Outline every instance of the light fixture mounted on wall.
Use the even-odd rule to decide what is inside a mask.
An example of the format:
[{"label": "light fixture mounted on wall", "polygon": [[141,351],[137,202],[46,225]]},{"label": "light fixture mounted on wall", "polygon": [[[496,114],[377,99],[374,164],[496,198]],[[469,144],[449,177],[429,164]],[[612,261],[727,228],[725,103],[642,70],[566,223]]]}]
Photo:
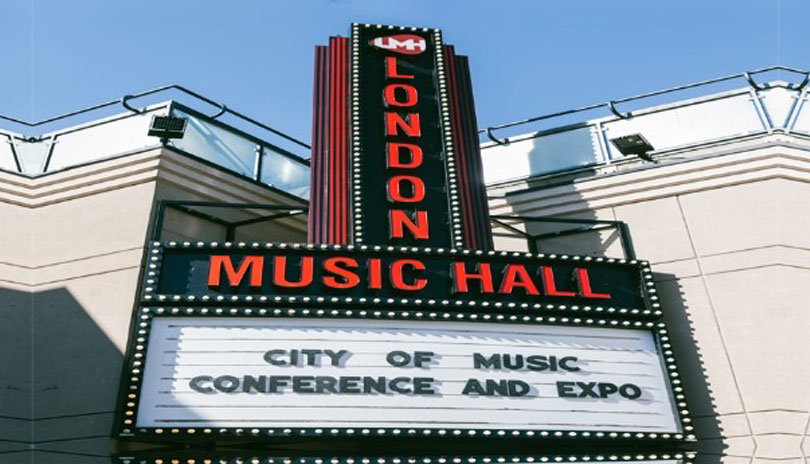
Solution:
[{"label": "light fixture mounted on wall", "polygon": [[164,116],[154,115],[150,123],[148,135],[160,137],[163,140],[183,138],[187,123],[185,118],[170,116]]},{"label": "light fixture mounted on wall", "polygon": [[624,136],[613,138],[611,141],[623,155],[634,155],[645,161],[656,162],[656,161],[650,154],[650,152],[654,151],[654,147],[640,134],[630,134]]}]

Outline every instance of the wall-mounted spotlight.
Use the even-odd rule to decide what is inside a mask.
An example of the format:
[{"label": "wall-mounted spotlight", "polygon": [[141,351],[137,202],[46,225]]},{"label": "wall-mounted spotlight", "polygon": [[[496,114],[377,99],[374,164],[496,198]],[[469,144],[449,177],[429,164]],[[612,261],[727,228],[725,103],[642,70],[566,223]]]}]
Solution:
[{"label": "wall-mounted spotlight", "polygon": [[163,140],[172,139],[178,139],[183,138],[187,122],[185,118],[170,116],[163,116],[153,115],[149,128],[148,135],[159,137]]},{"label": "wall-mounted spotlight", "polygon": [[623,155],[634,155],[646,161],[655,162],[654,158],[649,153],[653,151],[654,147],[640,134],[631,134],[624,136],[618,137],[611,139],[611,141]]}]

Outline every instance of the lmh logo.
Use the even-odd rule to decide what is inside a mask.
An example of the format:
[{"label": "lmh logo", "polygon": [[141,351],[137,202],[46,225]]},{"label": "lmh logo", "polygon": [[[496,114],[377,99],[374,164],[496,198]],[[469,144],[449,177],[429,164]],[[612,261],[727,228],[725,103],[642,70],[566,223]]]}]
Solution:
[{"label": "lmh logo", "polygon": [[369,44],[375,47],[386,50],[403,54],[415,55],[420,54],[426,50],[426,42],[424,38],[411,34],[400,34],[390,36],[378,37],[370,41]]}]

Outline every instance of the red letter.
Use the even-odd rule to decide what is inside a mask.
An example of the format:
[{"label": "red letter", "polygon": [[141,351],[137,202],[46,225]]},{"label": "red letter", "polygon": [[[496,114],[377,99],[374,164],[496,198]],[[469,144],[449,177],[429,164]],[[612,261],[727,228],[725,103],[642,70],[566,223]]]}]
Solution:
[{"label": "red letter", "polygon": [[[404,168],[408,169],[415,168],[421,165],[423,160],[423,154],[421,148],[414,144],[390,142],[386,144],[387,162],[387,168]],[[400,150],[402,147],[410,152],[410,161],[406,162],[402,162],[400,158]]]},{"label": "red letter", "polygon": [[293,282],[286,280],[286,256],[274,256],[273,283],[278,286],[289,288],[298,288],[305,287],[311,284],[313,279],[313,258],[310,256],[305,256],[301,258],[301,272],[300,278],[297,282]]},{"label": "red letter", "polygon": [[481,263],[477,264],[476,269],[477,273],[467,273],[464,262],[453,262],[453,269],[454,291],[465,293],[469,291],[468,286],[468,279],[475,279],[481,281],[481,293],[494,293],[493,287],[491,271],[489,263]]},{"label": "red letter", "polygon": [[[425,199],[425,186],[423,181],[417,176],[397,175],[390,178],[387,186],[389,201],[407,203],[415,203]],[[403,196],[401,190],[401,184],[403,181],[408,182],[412,185],[412,194],[408,197]]]},{"label": "red letter", "polygon": [[[416,105],[418,98],[418,94],[416,88],[409,84],[397,83],[391,83],[384,88],[384,102],[386,106],[403,107],[408,107]],[[405,100],[401,101],[397,99],[397,89],[403,89],[405,92]]]},{"label": "red letter", "polygon": [[427,211],[416,211],[416,223],[404,210],[389,210],[390,228],[390,238],[404,238],[404,230],[406,227],[415,239],[425,240],[429,238],[427,215]]},{"label": "red letter", "polygon": [[222,270],[224,269],[228,281],[231,286],[238,286],[250,268],[250,279],[249,283],[251,287],[257,287],[261,286],[263,260],[262,256],[244,256],[237,272],[234,268],[233,263],[229,256],[211,255],[209,262],[208,286],[219,286],[220,284]]},{"label": "red letter", "polygon": [[374,289],[378,290],[382,288],[381,263],[380,258],[369,258],[368,263],[368,281],[369,289]]},{"label": "red letter", "polygon": [[425,270],[425,265],[420,261],[412,259],[403,259],[392,262],[390,270],[390,275],[393,287],[397,289],[412,291],[420,290],[426,286],[427,282],[425,279],[415,279],[413,284],[406,284],[403,279],[403,267],[410,264],[414,269],[422,271]]},{"label": "red letter", "polygon": [[514,288],[523,288],[528,295],[540,295],[530,276],[523,265],[517,264],[508,264],[504,271],[504,277],[501,285],[499,289],[499,293],[504,294],[511,294]]},{"label": "red letter", "polygon": [[577,267],[576,272],[578,279],[578,283],[580,294],[583,298],[604,299],[609,299],[612,297],[608,294],[604,293],[594,293],[591,288],[589,278],[588,272],[586,269],[578,268]]},{"label": "red letter", "polygon": [[395,78],[409,79],[413,79],[414,77],[413,75],[409,75],[399,74],[397,70],[397,62],[396,57],[390,56],[386,57],[385,64],[385,71],[386,78],[392,79]]},{"label": "red letter", "polygon": [[342,279],[340,280],[333,276],[324,276],[322,280],[324,284],[332,288],[341,289],[354,288],[359,282],[359,277],[354,273],[344,268],[338,266],[339,263],[351,268],[355,268],[359,265],[355,259],[343,257],[333,257],[325,260],[323,264],[324,271],[329,272]]},{"label": "red letter", "polygon": [[407,136],[412,137],[417,137],[421,136],[420,127],[419,113],[408,113],[404,119],[401,114],[390,112],[385,112],[385,135],[390,136],[396,136],[398,127],[402,129]]},{"label": "red letter", "polygon": [[555,284],[553,272],[551,267],[544,266],[540,266],[543,278],[544,293],[548,296],[575,297],[575,292],[558,291]]}]

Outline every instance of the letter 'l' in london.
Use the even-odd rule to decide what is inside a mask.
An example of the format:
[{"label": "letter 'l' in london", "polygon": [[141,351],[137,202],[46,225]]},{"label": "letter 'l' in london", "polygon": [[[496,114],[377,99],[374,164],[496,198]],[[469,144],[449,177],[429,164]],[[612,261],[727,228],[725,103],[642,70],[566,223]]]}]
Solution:
[{"label": "letter 'l' in london", "polygon": [[[0,329],[4,337],[0,400],[0,462],[150,464],[481,464],[577,463],[668,464],[802,462],[809,457],[810,326],[803,290],[810,284],[810,177],[810,72],[789,66],[723,68],[709,64],[643,85],[637,81],[678,50],[643,44],[677,21],[679,34],[704,37],[732,26],[681,21],[690,15],[720,18],[741,8],[729,4],[661,15],[604,5],[453,2],[400,4],[328,2],[296,5],[156,4],[75,9],[34,0],[11,7],[12,16],[32,18],[25,52],[8,52],[9,81],[30,70],[30,86],[6,96],[9,110],[0,107]],[[45,115],[36,110],[41,73],[68,76],[102,49],[110,63],[73,92],[53,92]],[[803,10],[788,0],[740,14],[753,24],[774,13],[777,64]],[[571,31],[600,17],[610,23],[583,53]],[[85,92],[118,89],[126,93],[82,108]],[[38,51],[76,43],[77,37],[93,38],[59,59]],[[219,99],[225,88],[239,87],[245,104]],[[155,77],[178,83],[176,76],[196,76],[188,82],[147,88]],[[161,28],[134,26],[148,11]],[[147,55],[123,53],[136,37]],[[711,52],[689,36],[695,58]],[[111,34],[106,44],[90,24]],[[57,19],[75,22],[69,35]]]}]

